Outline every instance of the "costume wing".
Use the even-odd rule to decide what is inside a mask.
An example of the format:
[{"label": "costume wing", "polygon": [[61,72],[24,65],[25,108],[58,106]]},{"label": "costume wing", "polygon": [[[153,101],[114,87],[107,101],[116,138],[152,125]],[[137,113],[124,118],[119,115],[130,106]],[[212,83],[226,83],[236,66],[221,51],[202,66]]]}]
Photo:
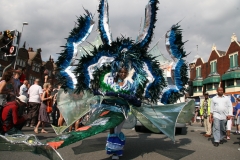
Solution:
[{"label": "costume wing", "polygon": [[124,120],[126,115],[128,112],[125,107],[121,107],[122,105],[125,106],[129,103],[119,98],[111,97],[104,97],[96,96],[99,97],[100,103],[91,104],[93,108],[92,108],[89,121],[86,123],[84,127],[81,127],[75,131],[68,133],[62,134],[51,140],[49,140],[47,144],[51,146],[56,149],[59,148],[66,146],[71,144],[102,132],[111,128],[113,128],[118,125]]},{"label": "costume wing", "polygon": [[65,126],[58,127],[52,126],[54,130],[57,135],[61,134],[68,128],[76,121],[78,120],[86,114],[91,110],[91,105],[97,102],[99,100],[95,98],[97,97],[93,97],[94,95],[86,91],[82,92],[78,94],[74,93],[74,90],[70,90],[70,89],[66,91],[65,93],[63,89],[60,89],[58,92],[57,101],[58,103],[58,107],[61,113],[62,114],[67,125]]},{"label": "costume wing", "polygon": [[46,157],[53,160],[63,160],[63,158],[61,156],[55,149],[48,145],[44,144],[39,141],[35,135],[31,134],[25,135],[20,134],[16,134],[14,135],[10,135],[4,136],[0,135],[0,151],[26,151],[31,152],[37,154],[41,154]]},{"label": "costume wing", "polygon": [[182,103],[166,105],[160,105],[162,106],[156,105],[144,105],[141,107],[133,107],[131,108],[132,112],[143,125],[147,128],[153,132],[158,133],[162,132],[172,140],[175,141],[175,126],[177,122],[181,123],[185,123],[189,122],[192,117],[194,113],[194,101],[192,100],[186,103]]}]

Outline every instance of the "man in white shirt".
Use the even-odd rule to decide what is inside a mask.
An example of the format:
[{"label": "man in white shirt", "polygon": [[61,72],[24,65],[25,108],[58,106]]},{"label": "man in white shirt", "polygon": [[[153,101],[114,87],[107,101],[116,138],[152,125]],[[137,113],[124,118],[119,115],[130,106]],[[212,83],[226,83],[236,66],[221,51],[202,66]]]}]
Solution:
[{"label": "man in white shirt", "polygon": [[223,142],[223,138],[225,137],[226,131],[226,124],[227,120],[231,119],[233,109],[231,101],[228,96],[223,95],[223,88],[219,87],[217,90],[217,94],[216,96],[212,98],[210,109],[210,115],[209,120],[211,124],[213,121],[213,132],[214,142],[214,146],[218,147],[220,142],[221,145]]},{"label": "man in white shirt", "polygon": [[39,84],[40,79],[39,81],[39,79],[35,79],[34,84],[30,87],[28,91],[29,99],[29,114],[28,114],[30,117],[29,123],[27,123],[27,127],[28,126],[32,127],[35,126],[38,121],[38,116],[39,110],[41,103],[41,97],[43,93],[42,87]]},{"label": "man in white shirt", "polygon": [[29,81],[25,80],[24,81],[20,88],[19,95],[26,95],[24,96],[28,97],[28,86],[27,88],[28,84],[28,82]]}]

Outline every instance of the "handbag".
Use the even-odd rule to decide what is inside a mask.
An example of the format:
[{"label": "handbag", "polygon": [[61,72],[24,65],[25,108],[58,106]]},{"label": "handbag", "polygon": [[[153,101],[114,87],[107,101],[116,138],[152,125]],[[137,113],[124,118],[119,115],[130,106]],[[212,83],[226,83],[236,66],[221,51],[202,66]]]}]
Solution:
[{"label": "handbag", "polygon": [[[47,103],[47,105],[46,109],[47,113],[51,113],[52,111],[52,106],[50,104],[51,100],[48,100]],[[48,97],[47,91],[46,93],[46,97]]]},{"label": "handbag", "polygon": [[52,112],[52,108],[49,104],[46,109],[47,109],[47,113],[51,113]]}]

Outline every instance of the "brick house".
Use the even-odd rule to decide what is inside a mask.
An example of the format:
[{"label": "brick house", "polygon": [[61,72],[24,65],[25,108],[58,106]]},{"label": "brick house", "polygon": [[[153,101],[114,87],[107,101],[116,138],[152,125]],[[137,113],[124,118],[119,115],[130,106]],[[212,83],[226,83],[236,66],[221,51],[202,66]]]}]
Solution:
[{"label": "brick house", "polygon": [[202,96],[204,92],[208,92],[211,95],[216,94],[216,90],[219,86],[223,87],[225,94],[239,94],[240,92],[240,69],[239,64],[240,58],[238,55],[240,51],[240,42],[237,41],[237,37],[234,33],[231,37],[231,41],[227,51],[221,51],[216,49],[218,48],[214,45],[212,46],[212,50],[209,57],[207,62],[204,62],[202,58],[198,57],[195,62],[190,63],[190,81],[192,81],[193,91],[193,97]]},{"label": "brick house", "polygon": [[[17,69],[21,70],[22,68],[26,68],[26,78],[29,82],[30,84],[34,84],[33,83],[36,78],[40,79],[41,83],[41,86],[44,82],[44,72],[46,69],[50,72],[49,73],[48,79],[50,80],[49,82],[54,85],[56,85],[57,81],[55,77],[55,74],[56,66],[53,59],[50,57],[48,61],[46,62],[45,63],[42,59],[41,51],[42,53],[41,48],[40,48],[35,51],[30,47],[29,49],[25,49],[25,43],[22,48],[19,49],[19,53],[17,58],[16,65],[15,69]],[[1,66],[0,70],[0,74],[2,74],[2,70],[14,60],[14,57],[5,57],[3,52],[0,51],[0,62]]]},{"label": "brick house", "polygon": [[35,79],[37,79],[37,78],[41,80],[41,84],[43,84],[42,76],[43,70],[42,65],[43,63],[41,55],[41,48],[37,49],[37,51],[34,51],[33,48],[29,48],[28,51],[29,57],[28,62],[28,66],[26,68],[27,73],[26,76],[29,81],[30,84],[33,84]]},{"label": "brick house", "polygon": [[42,65],[44,72],[43,71],[44,75],[43,73],[42,78],[44,80],[46,76],[48,82],[52,84],[52,85],[56,87],[57,83],[56,76],[56,68],[57,68],[56,64],[55,64],[53,59],[50,57],[52,56],[50,56],[48,61],[43,63],[43,67]]}]

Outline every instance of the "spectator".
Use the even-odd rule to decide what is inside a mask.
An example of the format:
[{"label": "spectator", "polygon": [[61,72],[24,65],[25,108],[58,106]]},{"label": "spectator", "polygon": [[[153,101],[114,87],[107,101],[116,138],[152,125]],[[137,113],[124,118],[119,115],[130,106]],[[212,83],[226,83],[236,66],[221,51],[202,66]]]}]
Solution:
[{"label": "spectator", "polygon": [[[52,116],[52,125],[57,126],[58,124],[58,120],[60,116],[60,114],[59,110],[57,106],[57,97],[58,91],[61,87],[61,85],[58,85],[58,88],[54,90],[53,105],[51,116]],[[57,118],[56,116],[57,114]]]},{"label": "spectator", "polygon": [[212,125],[209,120],[210,112],[211,98],[210,100],[208,92],[205,92],[204,96],[205,98],[202,103],[201,106],[200,110],[200,114],[202,117],[204,121],[204,123],[206,134],[203,135],[206,137],[211,137],[211,133],[212,133],[211,129]]},{"label": "spectator", "polygon": [[7,88],[7,84],[11,82],[12,76],[12,72],[8,71],[10,72],[5,72],[2,77],[0,83],[0,105],[3,106],[4,106],[7,101],[7,96],[10,94],[14,95],[12,94],[14,94],[11,90]]},{"label": "spectator", "polygon": [[26,95],[24,96],[28,97],[28,81],[26,80],[24,80],[23,83],[20,88],[19,95]]},{"label": "spectator", "polygon": [[233,112],[232,108],[232,104],[230,100],[227,96],[223,95],[223,88],[219,87],[217,90],[217,95],[212,98],[211,103],[210,110],[210,114],[211,114],[209,118],[210,123],[214,122],[213,123],[213,132],[214,142],[214,146],[217,147],[219,146],[219,142],[221,144],[223,144],[223,138],[225,137],[226,125],[227,120],[231,119],[232,112]]},{"label": "spectator", "polygon": [[14,87],[13,85],[14,89],[14,92],[15,96],[19,96],[19,89],[21,84],[20,83],[19,77],[20,75],[20,71],[16,70],[14,73],[13,77],[14,79],[14,85],[13,83]]},{"label": "spectator", "polygon": [[26,120],[27,120],[28,116],[22,114],[25,106],[27,104],[28,100],[26,96],[22,95],[18,97],[17,97],[15,101],[9,102],[4,106],[1,117],[3,122],[3,130],[7,135],[18,134],[22,134],[22,132],[21,130],[24,125]]},{"label": "spectator", "polygon": [[69,127],[69,131],[70,133],[73,129],[74,126],[74,129],[76,132],[79,127],[79,124],[82,120],[82,118],[81,118],[78,120],[73,124]]},{"label": "spectator", "polygon": [[44,131],[45,123],[50,123],[49,115],[48,115],[47,111],[47,107],[48,105],[52,106],[52,102],[53,96],[51,94],[52,88],[51,84],[47,83],[46,84],[46,89],[43,93],[41,97],[42,102],[40,107],[38,119],[38,122],[34,130],[35,133],[38,133],[38,129],[41,123],[42,127],[41,133],[48,133],[45,129]]},{"label": "spectator", "polygon": [[[239,118],[240,113],[240,109],[238,109],[236,113],[236,118]],[[238,148],[238,151],[240,151],[240,148]],[[240,97],[239,96],[239,98],[240,98]]]},{"label": "spectator", "polygon": [[[195,114],[193,119],[193,123],[197,122],[197,118],[200,117],[201,117],[200,114],[200,110],[198,106],[196,106],[195,109]],[[202,123],[202,125],[203,125],[203,124]]]},{"label": "spectator", "polygon": [[39,79],[35,79],[34,84],[30,87],[28,91],[29,99],[29,113],[30,119],[26,126],[34,127],[36,125],[38,118],[39,109],[41,104],[41,98],[43,91],[42,92],[42,88],[43,87],[39,86]]},{"label": "spectator", "polygon": [[226,129],[226,139],[229,140],[230,140],[230,135],[232,123],[232,119],[228,119],[230,120],[227,120]]},{"label": "spectator", "polygon": [[236,114],[235,118],[236,120],[236,125],[235,123],[236,127],[236,134],[240,134],[240,114],[238,114],[238,110],[240,110],[240,95],[237,95],[236,99],[237,97],[237,104],[234,108],[234,110]]},{"label": "spectator", "polygon": [[26,68],[22,68],[22,70],[21,74],[19,78],[21,84],[25,83],[24,82],[25,79],[26,81],[26,74],[25,76]]}]

